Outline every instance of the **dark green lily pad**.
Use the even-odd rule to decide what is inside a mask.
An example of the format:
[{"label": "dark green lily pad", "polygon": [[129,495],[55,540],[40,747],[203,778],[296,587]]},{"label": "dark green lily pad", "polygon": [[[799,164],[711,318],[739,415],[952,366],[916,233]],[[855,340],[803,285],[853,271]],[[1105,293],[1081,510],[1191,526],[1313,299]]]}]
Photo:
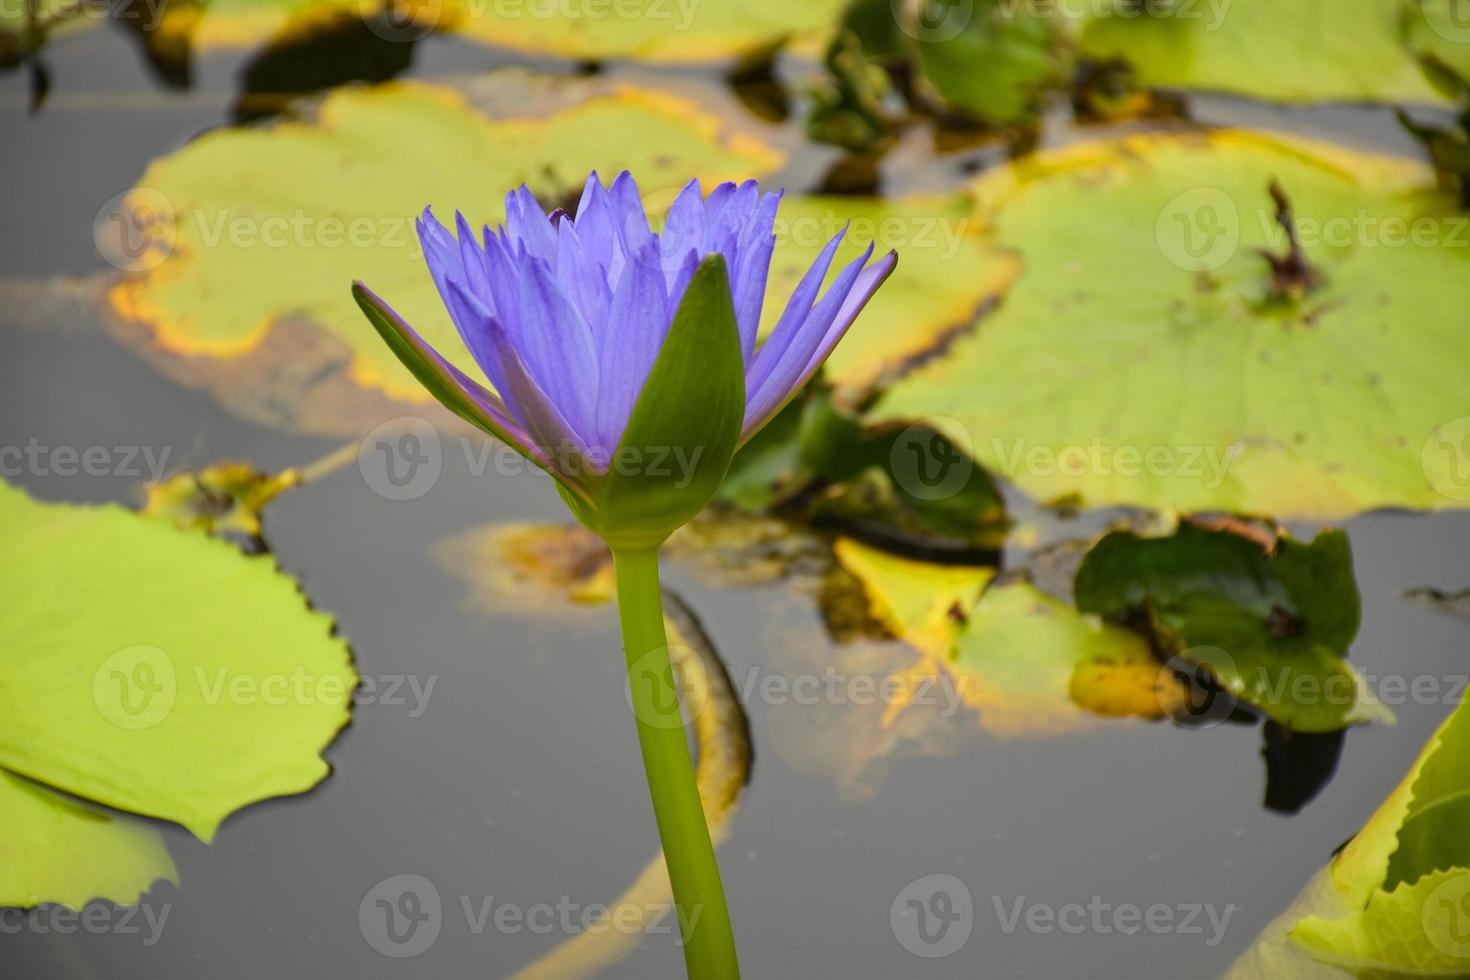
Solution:
[{"label": "dark green lily pad", "polygon": [[1207,670],[1230,695],[1256,708],[1287,729],[1327,733],[1351,724],[1391,718],[1343,658],[1359,625],[1359,600],[1347,537],[1341,530],[1323,531],[1309,544],[1282,535],[1274,541],[1185,523],[1169,538],[1143,538],[1126,531],[1107,535],[1087,554],[1074,583],[1077,608],[1119,620],[1132,619],[1168,654]]}]

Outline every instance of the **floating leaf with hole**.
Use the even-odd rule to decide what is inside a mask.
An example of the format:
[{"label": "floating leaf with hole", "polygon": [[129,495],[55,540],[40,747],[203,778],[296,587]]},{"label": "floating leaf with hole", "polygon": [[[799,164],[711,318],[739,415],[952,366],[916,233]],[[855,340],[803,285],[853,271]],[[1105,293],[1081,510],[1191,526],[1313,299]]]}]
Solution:
[{"label": "floating leaf with hole", "polygon": [[1413,4],[1404,0],[1214,0],[1175,2],[1112,0],[1080,24],[1079,51],[1083,56],[1100,61],[1123,59],[1132,66],[1137,79],[1144,85],[1226,92],[1279,102],[1365,101],[1382,102],[1436,102],[1436,92],[1425,82],[1403,40]]},{"label": "floating leaf with hole", "polygon": [[177,870],[158,831],[141,820],[97,808],[0,770],[0,887],[0,907],[28,907],[52,903],[79,910],[95,899],[106,899],[121,905],[131,905],[158,880],[177,883]]},{"label": "floating leaf with hole", "polygon": [[[1470,371],[1470,348],[1462,338],[1463,311],[1470,302],[1470,220],[1416,163],[1240,131],[1136,136],[1036,155],[981,177],[976,189],[996,240],[1019,251],[1026,269],[981,328],[891,387],[872,413],[878,420],[925,419],[974,452],[986,467],[1042,501],[1072,496],[1091,506],[1134,505],[1185,512],[1223,511],[1323,518],[1383,507],[1451,508],[1470,502],[1449,429],[1432,441],[1439,427],[1465,416],[1464,378]],[[1273,180],[1287,200],[1307,272],[1299,290],[1290,270],[1292,251],[1271,193]]]},{"label": "floating leaf with hole", "polygon": [[293,582],[269,558],[244,556],[234,545],[111,506],[83,507],[36,502],[20,490],[0,484],[0,583],[8,600],[0,610],[0,628],[9,639],[0,674],[0,767],[113,808],[178,822],[207,842],[227,815],[259,800],[304,792],[328,775],[320,753],[347,722],[356,678],[344,641],[333,636],[330,617],[309,608]]},{"label": "floating leaf with hole", "polygon": [[[111,304],[124,318],[147,327],[141,340],[185,360],[212,360],[226,372],[235,365],[307,400],[321,387],[334,385],[342,398],[383,398],[415,408],[429,399],[363,321],[348,289],[354,279],[364,279],[394,297],[395,307],[431,344],[474,369],[423,266],[413,222],[427,204],[449,212],[461,205],[472,223],[500,221],[503,203],[497,190],[525,181],[549,201],[579,192],[589,170],[636,169],[648,193],[682,186],[692,175],[711,181],[760,175],[780,163],[780,154],[682,97],[595,81],[537,84],[516,73],[496,74],[458,88],[410,83],[332,92],[313,116],[260,129],[215,130],[151,165],[124,202],[123,213],[154,216],[147,226],[121,229],[136,271],[110,290]],[[361,424],[362,412],[337,411],[332,424]],[[292,421],[291,411],[267,403],[260,410]],[[491,115],[476,108],[480,101],[497,104]],[[481,188],[481,198],[466,197],[465,188]]]},{"label": "floating leaf with hole", "polygon": [[1254,946],[1233,966],[1227,980],[1329,980],[1371,976],[1424,977],[1464,976],[1470,959],[1470,855],[1465,828],[1470,817],[1470,708],[1462,703],[1430,739],[1409,773],[1358,834],[1306,886],[1294,904],[1265,930]]},{"label": "floating leaf with hole", "polygon": [[1393,720],[1343,658],[1359,627],[1359,599],[1347,537],[1341,530],[1325,530],[1308,544],[1283,535],[1267,542],[1233,531],[1183,523],[1171,537],[1143,538],[1129,532],[1113,532],[1100,540],[1083,561],[1073,586],[1078,609],[1118,619],[1135,617],[1166,652],[1205,670],[1232,696],[1256,708],[1286,728],[1306,732],[1331,732],[1359,722]]}]

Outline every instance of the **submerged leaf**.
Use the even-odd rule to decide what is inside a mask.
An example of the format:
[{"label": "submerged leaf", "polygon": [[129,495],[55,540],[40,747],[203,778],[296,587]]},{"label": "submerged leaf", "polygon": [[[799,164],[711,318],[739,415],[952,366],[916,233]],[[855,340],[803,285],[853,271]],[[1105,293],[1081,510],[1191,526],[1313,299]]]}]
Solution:
[{"label": "submerged leaf", "polygon": [[245,462],[223,462],[210,465],[200,470],[176,474],[159,484],[147,487],[142,514],[167,520],[181,528],[192,528],[206,532],[225,535],[241,535],[257,543],[261,534],[260,513],[280,493],[300,483],[300,475],[294,468],[275,475],[262,472]]}]

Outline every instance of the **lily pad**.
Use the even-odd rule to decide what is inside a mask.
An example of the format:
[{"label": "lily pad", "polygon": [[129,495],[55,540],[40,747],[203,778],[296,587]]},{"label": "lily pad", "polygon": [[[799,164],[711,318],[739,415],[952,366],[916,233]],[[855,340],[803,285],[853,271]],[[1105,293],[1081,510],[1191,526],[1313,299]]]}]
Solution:
[{"label": "lily pad", "polygon": [[1423,78],[1403,39],[1413,3],[1400,0],[1215,0],[1169,3],[1138,3],[1133,0],[1114,0],[1082,24],[1078,43],[1081,55],[1098,60],[1123,59],[1133,66],[1136,79],[1146,85],[1228,92],[1270,101],[1291,102],[1352,101],[1399,102],[1437,102],[1439,97]]},{"label": "lily pad", "polygon": [[1470,707],[1462,703],[1429,741],[1409,773],[1353,840],[1308,884],[1294,904],[1270,926],[1228,974],[1229,980],[1311,980],[1371,976],[1464,976],[1470,959],[1470,854],[1465,845],[1466,800],[1470,800]]},{"label": "lily pad", "polygon": [[42,904],[57,904],[80,910],[92,899],[104,898],[122,905],[132,904],[158,880],[177,883],[177,871],[158,831],[141,820],[114,813],[68,798],[37,784],[0,770],[0,813],[4,813],[0,844],[0,906],[26,908]]},{"label": "lily pad", "polygon": [[1023,582],[1013,582],[990,589],[967,615],[954,649],[953,668],[961,679],[966,703],[978,710],[981,724],[990,732],[1005,738],[1056,736],[1090,728],[1101,718],[1159,719],[1183,713],[1188,690],[1156,657],[1141,637],[1087,615]]},{"label": "lily pad", "polygon": [[1069,67],[1063,43],[1065,25],[1052,9],[1035,2],[1014,3],[1007,0],[979,0],[954,7],[966,12],[962,28],[956,33],[940,29],[916,30],[918,59],[923,75],[947,104],[987,122],[1013,123],[1031,120],[1042,106],[1046,94],[1066,79]]},{"label": "lily pad", "polygon": [[739,3],[705,3],[698,0],[620,0],[616,2],[556,3],[540,0],[488,5],[468,0],[443,0],[437,17],[431,4],[416,0],[408,8],[427,7],[430,11],[415,18],[421,23],[438,22],[438,26],[494,46],[582,60],[633,59],[644,61],[685,63],[726,60],[766,50],[774,43],[789,38],[809,46],[833,30],[847,0],[803,0],[797,4],[780,0],[745,0]]},{"label": "lily pad", "polygon": [[953,647],[958,629],[995,575],[994,567],[947,566],[911,560],[888,554],[850,539],[838,539],[833,546],[838,562],[862,582],[870,598],[874,613],[892,633],[920,651],[939,657],[947,657]]},{"label": "lily pad", "polygon": [[874,616],[887,630],[923,655],[908,673],[916,677],[943,676],[953,683],[964,704],[978,712],[980,726],[997,737],[1051,737],[1087,727],[1101,717],[1161,718],[1181,710],[1187,691],[1138,635],[1087,616],[1025,582],[1014,581],[991,585],[993,568],[942,566],[888,555],[849,540],[839,539],[834,548],[841,564],[862,583]]},{"label": "lily pad", "polygon": [[1355,723],[1392,719],[1343,658],[1359,626],[1359,599],[1347,537],[1341,530],[1323,531],[1309,544],[1284,536],[1266,543],[1238,533],[1184,523],[1171,538],[1143,538],[1126,531],[1109,534],[1093,546],[1076,575],[1074,590],[1078,609],[1118,619],[1133,617],[1170,654],[1206,670],[1230,695],[1262,711],[1285,728],[1307,732],[1331,732]]},{"label": "lily pad", "polygon": [[[1074,496],[1089,505],[1138,505],[1161,509],[1330,517],[1381,507],[1451,508],[1466,505],[1454,442],[1465,413],[1462,382],[1470,366],[1470,348],[1461,341],[1462,315],[1470,297],[1470,221],[1425,168],[1411,162],[1241,131],[1141,135],[1040,154],[984,176],[976,186],[997,240],[1020,251],[1026,268],[997,311],[944,355],[903,378],[876,404],[875,419],[928,419],[998,474],[1042,501]],[[1293,292],[1258,249],[1280,262],[1291,256],[1271,192],[1273,180],[1289,201],[1298,241],[1313,279]],[[1435,435],[1452,448],[1448,456],[1431,443]]]},{"label": "lily pad", "polygon": [[[519,111],[482,112],[471,103],[484,91],[503,104],[524,76],[510,72],[459,88],[417,83],[335,91],[313,116],[263,129],[217,130],[154,162],[122,203],[123,212],[154,216],[145,236],[133,242],[128,275],[108,293],[113,308],[126,319],[145,325],[151,344],[186,359],[243,359],[303,375],[303,391],[344,376],[359,387],[416,407],[431,399],[363,322],[347,288],[355,278],[370,281],[433,345],[472,366],[423,266],[412,221],[428,203],[444,216],[460,208],[473,223],[500,221],[504,189],[526,181],[547,201],[559,201],[579,190],[589,170],[633,169],[647,192],[683,184],[692,176],[715,180],[756,176],[779,165],[780,154],[682,98],[660,92],[598,83],[549,86],[525,82]],[[306,347],[311,363],[300,361],[300,344],[274,335],[281,325],[303,327],[322,338]]]},{"label": "lily pad", "polygon": [[227,815],[261,799],[304,792],[328,774],[320,753],[347,722],[356,679],[345,643],[332,635],[331,618],[308,607],[294,584],[267,558],[246,556],[229,543],[136,515],[116,506],[84,507],[36,502],[18,489],[0,484],[0,576],[6,597],[0,622],[9,644],[0,672],[0,766],[57,789],[119,809],[178,822],[207,842]]}]

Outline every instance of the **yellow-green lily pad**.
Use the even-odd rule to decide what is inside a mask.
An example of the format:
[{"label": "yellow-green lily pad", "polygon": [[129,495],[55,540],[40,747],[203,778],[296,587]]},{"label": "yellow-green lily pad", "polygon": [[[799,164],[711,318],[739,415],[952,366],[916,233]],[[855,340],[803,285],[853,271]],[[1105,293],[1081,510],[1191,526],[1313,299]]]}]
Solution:
[{"label": "yellow-green lily pad", "polygon": [[[925,419],[974,452],[990,470],[1041,500],[1078,497],[1086,504],[1328,517],[1384,507],[1453,508],[1468,502],[1458,445],[1470,348],[1463,341],[1463,312],[1470,303],[1470,220],[1421,164],[1255,132],[1154,134],[1085,144],[1015,162],[982,178],[976,187],[994,236],[1021,254],[1024,270],[995,313],[943,355],[898,381],[876,405],[876,419]],[[1289,200],[1299,242],[1319,284],[1283,295],[1262,248],[1284,259],[1288,244],[1270,190],[1274,180]]]},{"label": "yellow-green lily pad", "polygon": [[124,905],[132,904],[158,880],[177,883],[177,871],[158,830],[141,820],[107,811],[61,795],[37,784],[0,770],[0,893],[0,906],[25,908],[54,903],[78,910],[94,899],[103,898]]},{"label": "yellow-green lily pad", "polygon": [[[240,359],[305,372],[296,354],[306,348],[313,384],[345,375],[358,386],[416,406],[431,400],[363,321],[348,290],[354,278],[369,282],[436,347],[472,365],[423,266],[413,221],[428,204],[444,219],[460,208],[473,223],[500,221],[505,190],[525,181],[549,203],[577,193],[590,170],[634,170],[646,194],[681,185],[695,175],[709,181],[759,176],[780,164],[781,154],[681,96],[600,83],[537,86],[514,72],[458,88],[418,83],[334,91],[314,115],[262,129],[215,130],[151,165],[123,202],[124,212],[153,216],[124,263],[132,270],[108,294],[113,308],[126,319],[147,326],[150,344],[183,358]],[[315,344],[291,343],[291,356],[259,357],[279,326],[304,326],[322,338]],[[512,100],[508,88],[523,95],[521,110],[486,114],[472,104],[485,91],[500,105]]]},{"label": "yellow-green lily pad", "polygon": [[309,608],[294,583],[266,557],[247,557],[232,544],[111,506],[89,507],[37,502],[18,489],[0,484],[0,582],[7,600],[0,610],[0,630],[9,640],[0,663],[0,767],[109,807],[177,822],[208,842],[226,816],[258,800],[305,792],[329,773],[320,754],[347,722],[356,678],[345,642],[334,636],[330,617]]},{"label": "yellow-green lily pad", "polygon": [[1406,24],[1413,15],[1414,0],[1204,0],[1158,4],[1113,0],[1080,25],[1079,49],[1084,56],[1100,60],[1120,58],[1131,64],[1136,79],[1145,85],[1226,92],[1278,102],[1367,101],[1378,102],[1439,102],[1441,98],[1423,77],[1405,43]]},{"label": "yellow-green lily pad", "polygon": [[513,0],[507,3],[483,4],[468,0],[444,0],[431,4],[416,0],[408,8],[424,8],[414,18],[420,25],[432,23],[482,42],[536,54],[589,60],[620,59],[682,63],[721,61],[758,52],[786,38],[808,46],[833,30],[848,0],[753,0],[709,2],[702,0],[595,0],[568,3],[551,0]]},{"label": "yellow-green lily pad", "polygon": [[1092,726],[1102,717],[1162,718],[1182,710],[1185,690],[1140,636],[1078,611],[1021,580],[992,584],[994,568],[945,566],[890,555],[854,541],[840,538],[834,547],[839,563],[860,581],[877,622],[922,655],[909,673],[918,677],[945,677],[965,704],[978,713],[980,727],[1000,738],[1052,737]]}]

